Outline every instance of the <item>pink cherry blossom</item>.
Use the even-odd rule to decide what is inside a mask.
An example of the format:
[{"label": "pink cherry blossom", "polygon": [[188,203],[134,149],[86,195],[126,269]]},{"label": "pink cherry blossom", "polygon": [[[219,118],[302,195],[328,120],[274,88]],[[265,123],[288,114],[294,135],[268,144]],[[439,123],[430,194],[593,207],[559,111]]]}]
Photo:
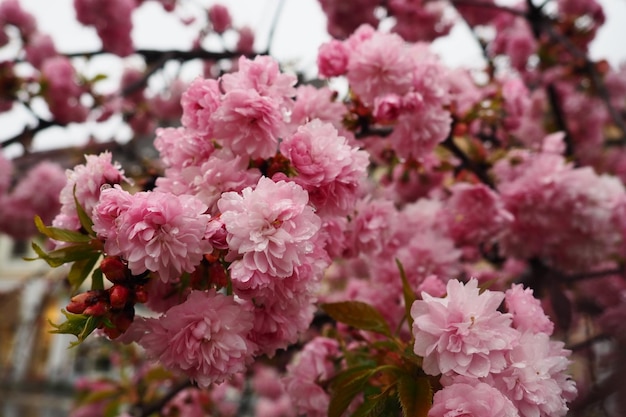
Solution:
[{"label": "pink cherry blossom", "polygon": [[327,381],[334,376],[335,372],[332,360],[339,352],[339,345],[336,340],[323,337],[317,337],[309,342],[287,367],[287,376],[282,380],[286,390],[300,414],[305,414],[310,417],[322,417],[328,414],[329,394],[317,383]]},{"label": "pink cherry blossom", "polygon": [[111,185],[120,184],[123,182],[128,182],[121,167],[118,163],[112,163],[112,155],[107,152],[97,155],[85,155],[86,163],[75,166],[73,170],[66,170],[67,182],[60,194],[60,201],[62,205],[60,214],[54,220],[52,225],[72,230],[78,230],[80,227],[80,222],[78,218],[74,196],[87,214],[92,212],[100,197],[101,187],[106,184]]},{"label": "pink cherry blossom", "polygon": [[[120,56],[127,56],[133,52],[133,46],[131,37],[132,25],[132,12],[136,6],[135,0],[74,0],[74,5],[78,21],[86,25],[94,26],[102,42],[104,50],[108,51]],[[115,21],[115,25],[110,23]]]},{"label": "pink cherry blossom", "polygon": [[347,76],[351,86],[354,91],[364,103],[369,105],[373,104],[376,97],[386,94],[396,94],[401,96],[409,91],[412,83],[411,75],[414,69],[414,63],[409,54],[409,49],[398,35],[375,32],[371,38],[361,43],[350,56]]},{"label": "pink cherry blossom", "polygon": [[[95,207],[96,214],[94,218],[96,230],[100,230],[99,236],[110,238],[105,245],[109,255],[120,255],[127,261],[129,269],[137,276],[147,270],[157,273],[163,282],[176,281],[182,272],[192,272],[202,259],[203,254],[211,251],[210,244],[204,239],[210,215],[204,214],[207,207],[195,197],[186,195],[177,196],[160,192],[142,192],[134,194],[130,200],[122,191],[108,191],[103,201],[104,207]],[[106,232],[106,227],[112,224],[114,228]],[[116,198],[119,201],[109,201]]]},{"label": "pink cherry blossom", "polygon": [[510,399],[519,411],[521,417],[553,416],[558,417],[565,416],[568,410],[567,403],[575,398],[577,391],[574,381],[569,378],[566,372],[570,362],[568,358],[571,352],[562,348],[564,343],[551,341],[546,333],[532,333],[528,332],[523,334],[518,343],[507,355],[508,366],[499,374],[493,375],[493,384]]},{"label": "pink cherry blossom", "polygon": [[504,297],[503,293],[489,291],[479,292],[477,280],[473,279],[466,284],[453,280],[448,281],[446,298],[435,298],[423,292],[422,299],[415,301],[411,308],[411,315],[414,319],[413,332],[415,339],[414,352],[424,358],[423,369],[429,375],[447,374],[452,373],[478,378],[502,371],[506,365],[506,353],[514,347],[519,337],[518,332],[511,327],[511,315],[501,313],[497,310]]},{"label": "pink cherry blossom", "polygon": [[298,128],[295,134],[283,141],[280,145],[280,150],[290,161],[297,174],[292,180],[308,191],[311,202],[320,213],[344,214],[353,206],[356,200],[359,183],[365,176],[367,166],[369,162],[367,152],[351,147],[346,143],[346,139],[338,135],[336,129],[331,125],[316,119]]},{"label": "pink cherry blossom", "polygon": [[320,229],[321,221],[308,204],[308,194],[298,184],[281,181],[276,183],[265,177],[261,177],[255,188],[245,188],[240,195],[234,192],[224,193],[218,203],[218,207],[221,212],[221,218],[228,232],[228,243],[231,250],[243,256],[242,260],[244,268],[250,271],[250,276],[256,271],[281,278],[292,275],[295,267],[304,264],[306,255],[314,250],[312,239]]},{"label": "pink cherry blossom", "polygon": [[54,57],[57,53],[53,40],[49,35],[39,33],[35,33],[29,40],[28,44],[25,46],[26,60],[31,63],[35,67],[40,68],[44,61],[48,58]]},{"label": "pink cherry blossom", "polygon": [[159,152],[161,161],[168,167],[172,167],[180,169],[190,166],[198,166],[208,159],[215,149],[212,143],[204,137],[201,137],[193,132],[181,127],[179,128],[160,128],[156,130],[156,136],[154,145]]},{"label": "pink cherry blossom", "polygon": [[211,116],[214,137],[234,152],[243,155],[248,155],[252,158],[267,158],[275,155],[278,147],[278,138],[286,127],[283,117],[276,101],[270,98],[262,96],[254,89],[238,89],[227,93],[224,97],[220,107]]},{"label": "pink cherry blossom", "polygon": [[44,96],[51,112],[57,121],[62,124],[67,124],[73,122],[83,122],[87,116],[87,108],[82,105],[80,101],[80,97],[82,93],[82,89],[78,82],[76,72],[68,57],[60,56],[55,56],[44,61],[41,68],[41,74],[47,85]]},{"label": "pink cherry blossom", "polygon": [[529,288],[525,288],[520,284],[512,286],[505,294],[505,303],[507,311],[513,315],[513,326],[521,332],[544,333],[551,335],[554,329],[554,325],[544,312],[539,300],[533,296],[533,290]]},{"label": "pink cherry blossom", "polygon": [[485,383],[478,382],[472,385],[465,383],[456,383],[445,387],[441,390],[436,392],[434,396],[432,408],[428,411],[428,417],[513,417],[520,417],[515,407],[508,398],[495,388]]},{"label": "pink cherry blossom", "polygon": [[507,211],[499,195],[482,184],[471,185],[466,183],[458,183],[451,187],[452,195],[445,203],[445,209],[441,211],[442,219],[455,241],[460,244],[470,244],[491,243],[501,236],[513,219],[512,214]]},{"label": "pink cherry blossom", "polygon": [[146,350],[149,357],[159,360],[166,368],[183,373],[203,387],[224,381],[245,370],[254,349],[253,343],[248,340],[247,335],[252,328],[253,316],[246,306],[240,304],[231,296],[227,296],[211,290],[207,292],[193,291],[183,303],[171,308],[162,317],[145,319],[143,326],[145,332],[138,341]]},{"label": "pink cherry blossom", "polygon": [[183,126],[193,131],[198,135],[207,137],[212,135],[212,127],[211,116],[217,109],[220,105],[221,99],[221,94],[219,84],[216,80],[208,79],[196,78],[189,86],[180,99],[183,112],[181,121]]},{"label": "pink cherry blossom", "polygon": [[322,77],[329,78],[346,74],[350,55],[349,51],[343,42],[333,39],[321,45],[318,52],[317,62],[319,73]]},{"label": "pink cherry blossom", "polygon": [[57,164],[45,161],[38,164],[28,171],[24,177],[18,182],[9,195],[5,197],[0,194],[2,209],[0,213],[0,231],[8,234],[15,239],[25,240],[37,234],[37,229],[34,222],[35,216],[39,216],[45,224],[49,224],[58,213],[61,207],[59,200],[59,194],[65,185],[66,179],[63,169]]}]

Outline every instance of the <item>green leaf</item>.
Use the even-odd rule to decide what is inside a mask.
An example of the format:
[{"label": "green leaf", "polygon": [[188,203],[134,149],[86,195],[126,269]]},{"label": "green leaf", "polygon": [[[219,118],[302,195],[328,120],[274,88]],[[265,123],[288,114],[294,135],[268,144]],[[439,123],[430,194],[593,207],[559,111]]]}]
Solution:
[{"label": "green leaf", "polygon": [[366,397],[364,401],[351,416],[354,417],[383,417],[394,416],[398,414],[398,404],[394,397],[388,392],[384,392],[376,396]]},{"label": "green leaf", "polygon": [[74,231],[52,227],[45,226],[42,220],[39,216],[35,216],[34,222],[37,228],[41,233],[50,238],[58,241],[67,242],[89,242],[92,238],[88,236]]},{"label": "green leaf", "polygon": [[100,290],[104,289],[104,285],[102,269],[98,268],[93,272],[92,277],[92,285],[91,289],[94,290]]},{"label": "green leaf", "polygon": [[416,294],[411,287],[406,276],[403,266],[400,261],[396,258],[395,260],[401,276],[405,306],[405,310],[406,318],[410,328],[412,328],[413,323],[413,319],[411,315],[411,308],[414,302],[417,298]]},{"label": "green leaf", "polygon": [[73,262],[89,258],[96,252],[90,244],[86,242],[60,248],[46,253],[43,249],[33,242],[32,247],[38,256],[38,258],[24,258],[27,260],[42,259],[48,263],[52,267],[57,267],[66,263]]},{"label": "green leaf", "polygon": [[77,214],[80,221],[82,227],[90,236],[95,237],[95,233],[93,230],[93,223],[91,219],[86,212],[76,197],[76,186],[74,186],[74,199],[76,207]]},{"label": "green leaf", "polygon": [[335,320],[349,325],[358,329],[372,331],[391,337],[391,332],[387,323],[379,311],[369,304],[357,301],[344,301],[346,302],[327,303],[321,305],[321,308]]},{"label": "green leaf", "polygon": [[398,398],[402,407],[403,417],[426,417],[432,404],[432,390],[427,378],[419,377],[417,378],[408,374],[402,374],[397,381],[397,388]]},{"label": "green leaf", "polygon": [[95,254],[89,258],[83,259],[75,262],[72,266],[68,275],[68,280],[71,286],[72,292],[77,291],[92,270],[99,259],[101,254]]},{"label": "green leaf", "polygon": [[376,371],[369,365],[366,365],[347,369],[337,374],[331,381],[331,394],[328,412],[328,417],[340,417],[349,406],[357,395],[362,392],[369,379]]},{"label": "green leaf", "polygon": [[97,328],[100,323],[100,319],[96,317],[70,313],[65,310],[60,311],[66,316],[66,321],[60,324],[55,324],[51,322],[49,323],[56,329],[51,331],[51,333],[62,334],[70,334],[76,336],[78,340],[75,342],[70,343],[70,347],[75,347],[81,343]]}]

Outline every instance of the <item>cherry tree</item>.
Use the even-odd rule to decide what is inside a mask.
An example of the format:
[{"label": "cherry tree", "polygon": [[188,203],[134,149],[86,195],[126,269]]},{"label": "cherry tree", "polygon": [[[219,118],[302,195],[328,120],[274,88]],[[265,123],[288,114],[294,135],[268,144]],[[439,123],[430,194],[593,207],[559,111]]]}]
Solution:
[{"label": "cherry tree", "polygon": [[[269,51],[253,51],[253,32],[234,27],[227,8],[216,4],[204,10],[196,42],[186,51],[137,50],[131,42],[132,14],[142,1],[74,0],[77,20],[96,29],[103,50],[62,55],[17,0],[6,0],[0,4],[5,41],[20,44],[15,59],[2,63],[3,111],[22,105],[38,120],[2,145],[20,144],[28,152],[31,138],[46,128],[122,116],[134,134],[132,141],[86,157],[65,172],[46,162],[13,180],[9,174],[15,161],[0,158],[0,199],[9,210],[0,216],[0,230],[22,239],[38,232],[48,240],[32,244],[36,254],[53,268],[68,264],[66,279],[72,295],[55,332],[76,335],[78,344],[97,335],[111,339],[124,377],[80,383],[84,393],[72,415],[143,416],[159,415],[360,416],[509,416],[622,415],[626,407],[620,394],[624,363],[626,180],[626,69],[589,58],[589,45],[606,18],[595,0],[526,1],[509,7],[483,0],[365,0],[350,2],[320,0],[333,39],[318,48],[318,81],[285,71]],[[458,21],[467,24],[484,54],[485,66],[480,72],[448,68],[430,48],[431,41],[446,35]],[[104,76],[82,77],[79,62],[104,53],[143,59],[146,69],[125,71],[117,90],[104,93],[97,88]],[[168,62],[202,61],[204,71],[189,83],[177,77],[158,95],[145,86]],[[140,158],[133,145],[145,137],[153,138],[156,158]],[[235,35],[237,40],[218,51],[205,49],[204,38]],[[165,10],[176,14],[182,2],[160,1]],[[346,94],[331,90],[335,79],[349,85]],[[133,161],[132,170],[119,164],[118,157]],[[42,177],[54,184],[42,190]]]}]

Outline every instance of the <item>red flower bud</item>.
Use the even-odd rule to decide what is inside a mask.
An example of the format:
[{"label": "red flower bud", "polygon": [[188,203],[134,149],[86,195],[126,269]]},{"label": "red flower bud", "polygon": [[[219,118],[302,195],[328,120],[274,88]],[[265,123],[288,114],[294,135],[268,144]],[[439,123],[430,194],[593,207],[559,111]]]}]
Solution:
[{"label": "red flower bud", "polygon": [[70,299],[70,303],[66,306],[66,310],[71,313],[78,314],[83,314],[86,308],[90,307],[98,302],[100,296],[99,292],[95,291],[89,291],[84,293],[78,294]]},{"label": "red flower bud", "polygon": [[129,300],[130,296],[130,291],[127,287],[120,285],[115,285],[109,289],[109,294],[110,304],[112,308],[116,309],[120,309],[124,307]]},{"label": "red flower bud", "polygon": [[137,286],[135,292],[135,301],[138,303],[143,303],[147,302],[148,298],[148,293],[144,290],[143,286]]},{"label": "red flower bud", "polygon": [[104,315],[109,311],[110,307],[108,304],[102,301],[100,301],[95,304],[86,308],[83,312],[83,314],[92,316],[99,317]]},{"label": "red flower bud", "polygon": [[127,281],[130,275],[126,265],[122,261],[119,257],[106,257],[101,261],[100,268],[108,280],[114,283],[122,283]]}]

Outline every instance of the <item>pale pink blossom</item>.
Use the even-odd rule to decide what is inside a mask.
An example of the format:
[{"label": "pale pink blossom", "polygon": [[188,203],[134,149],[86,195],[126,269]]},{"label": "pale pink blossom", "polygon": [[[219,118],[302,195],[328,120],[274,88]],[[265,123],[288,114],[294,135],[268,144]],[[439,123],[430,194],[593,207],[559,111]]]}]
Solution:
[{"label": "pale pink blossom", "polygon": [[327,87],[318,88],[308,85],[304,85],[297,88],[296,100],[292,110],[290,124],[296,128],[312,120],[316,119],[330,123],[341,133],[343,127],[342,123],[344,115],[348,112],[346,106],[341,101],[335,100],[336,93]]},{"label": "pale pink blossom", "polygon": [[155,148],[159,151],[161,160],[166,166],[181,169],[188,166],[196,166],[200,165],[208,159],[215,149],[212,143],[204,137],[199,136],[191,131],[181,127],[177,128],[160,128],[156,130],[156,137],[154,141]]},{"label": "pale pink blossom", "polygon": [[355,254],[361,253],[372,256],[376,256],[381,254],[388,248],[389,242],[392,237],[393,231],[394,220],[397,215],[397,210],[391,201],[378,199],[374,200],[360,200],[355,207],[356,212],[348,226],[348,239],[351,251]]},{"label": "pale pink blossom", "polygon": [[216,33],[221,34],[230,28],[232,24],[232,20],[230,14],[228,10],[225,6],[218,4],[214,4],[209,8],[208,13],[208,19],[211,24],[213,29]]},{"label": "pale pink blossom", "polygon": [[[245,188],[241,195],[234,192],[224,193],[217,204],[228,233],[228,243],[231,251],[242,255],[243,267],[250,272],[250,277],[256,270],[283,279],[293,274],[294,268],[305,263],[306,256],[314,251],[312,240],[320,228],[321,221],[308,204],[308,193],[297,184],[280,181],[276,183],[265,177],[261,177],[255,188]],[[247,279],[243,275],[241,279]]]},{"label": "pale pink blossom", "polygon": [[505,303],[507,311],[513,315],[513,326],[521,332],[544,333],[551,335],[555,326],[544,311],[539,300],[533,296],[533,290],[529,288],[525,288],[520,284],[516,284],[506,291],[505,296]]},{"label": "pale pink blossom", "polygon": [[60,201],[62,205],[60,214],[54,220],[52,225],[72,230],[78,230],[81,226],[76,210],[75,198],[87,213],[91,213],[99,200],[102,186],[120,184],[123,182],[128,182],[121,167],[118,163],[112,163],[112,157],[111,153],[106,152],[99,155],[85,155],[86,163],[75,166],[73,170],[66,170],[67,182],[60,194]]},{"label": "pale pink blossom", "polygon": [[293,103],[292,99],[296,93],[295,86],[297,79],[294,75],[281,72],[277,62],[273,57],[258,55],[253,61],[243,56],[238,60],[238,71],[236,72],[223,75],[221,79],[221,86],[226,93],[232,92],[238,90],[246,90],[253,89],[261,96],[274,100],[282,111],[290,109]]},{"label": "pale pink blossom", "polygon": [[[211,251],[210,244],[204,239],[209,218],[205,213],[207,207],[195,197],[186,195],[177,196],[160,192],[142,192],[134,194],[130,200],[121,191],[111,191],[106,194],[104,200],[105,208],[96,207],[96,213],[105,212],[102,216],[94,216],[96,230],[105,230],[107,225],[113,224],[114,228],[109,231],[101,232],[99,236],[109,236],[106,246],[109,255],[119,255],[126,260],[132,273],[138,276],[147,270],[157,273],[163,282],[176,281],[182,272],[192,272],[200,262],[204,254]],[[108,196],[119,199],[119,203],[110,202]],[[101,224],[100,219],[105,219]]]},{"label": "pale pink blossom", "polygon": [[278,148],[278,138],[285,128],[285,123],[277,102],[271,98],[262,96],[254,89],[239,89],[228,92],[224,97],[220,107],[212,114],[211,119],[213,126],[213,135],[222,145],[231,149],[235,154],[247,155],[253,158],[268,158],[274,155]]},{"label": "pale pink blossom", "polygon": [[429,375],[448,374],[452,373],[477,378],[500,372],[507,366],[506,353],[515,346],[520,334],[511,327],[511,315],[500,313],[498,308],[504,298],[503,293],[486,290],[480,294],[477,281],[473,279],[466,284],[453,280],[448,281],[446,298],[434,298],[423,291],[421,300],[415,301],[411,308],[411,315],[414,320],[412,332],[415,338],[414,352],[424,358],[423,369]]},{"label": "pale pink blossom", "polygon": [[396,94],[401,96],[409,91],[412,83],[411,75],[414,69],[414,63],[410,56],[408,47],[398,35],[376,32],[371,38],[361,43],[353,52],[350,57],[347,76],[352,89],[365,104],[372,105],[376,97],[386,94]]},{"label": "pale pink blossom", "polygon": [[175,168],[167,169],[164,176],[157,179],[157,190],[168,192],[178,195],[187,194],[194,195],[208,206],[208,213],[217,214],[217,202],[220,198],[222,193],[230,191],[239,192],[245,188],[256,184],[261,175],[260,171],[255,168],[249,168],[249,158],[245,156],[235,155],[228,149],[223,148],[213,152],[205,161],[198,165],[190,165],[179,169]]},{"label": "pale pink blossom", "polygon": [[521,417],[537,417],[541,416],[560,417],[565,416],[568,410],[567,403],[576,397],[577,391],[574,381],[570,379],[566,373],[570,363],[568,357],[571,352],[563,349],[564,343],[551,341],[546,333],[533,333],[527,332],[522,335],[519,341],[511,351],[507,353],[507,367],[499,374],[493,375],[493,385],[506,395],[513,403],[519,411]]},{"label": "pale pink blossom", "polygon": [[451,115],[448,111],[441,108],[425,106],[421,111],[414,113],[404,113],[398,118],[398,122],[390,138],[391,144],[398,155],[404,158],[411,158],[420,159],[426,157],[437,145],[445,140],[450,132],[452,121]]},{"label": "pale pink blossom", "polygon": [[335,375],[334,361],[339,352],[339,345],[336,340],[323,337],[316,337],[305,346],[287,367],[287,375],[283,380],[285,387],[299,413],[312,417],[322,417],[328,414],[329,395],[319,383],[326,382]]},{"label": "pale pink blossom", "polygon": [[308,192],[311,203],[319,213],[345,214],[352,208],[356,200],[359,183],[366,175],[366,169],[369,163],[368,154],[364,151],[349,146],[344,137],[338,136],[338,131],[330,124],[316,119],[298,128],[294,135],[285,139],[280,145],[280,150],[290,161],[297,174],[292,180],[303,187]]},{"label": "pale pink blossom", "polygon": [[428,417],[454,417],[458,416],[469,417],[520,417],[515,407],[508,398],[503,395],[499,390],[485,383],[477,382],[473,384],[461,383],[455,383],[445,387],[441,390],[436,392],[434,396],[432,408],[428,411]]},{"label": "pale pink blossom", "polygon": [[252,327],[253,316],[246,306],[239,303],[231,296],[227,296],[211,290],[207,292],[193,291],[185,302],[171,308],[162,317],[145,319],[144,327],[145,332],[138,341],[146,350],[149,357],[159,360],[166,368],[183,373],[203,387],[227,380],[237,373],[244,372],[254,349],[254,344],[248,340],[247,336]]},{"label": "pale pink blossom", "polygon": [[343,42],[333,39],[321,45],[318,52],[317,63],[318,69],[320,76],[327,78],[343,75],[347,72],[348,63],[350,54],[349,51]]}]

